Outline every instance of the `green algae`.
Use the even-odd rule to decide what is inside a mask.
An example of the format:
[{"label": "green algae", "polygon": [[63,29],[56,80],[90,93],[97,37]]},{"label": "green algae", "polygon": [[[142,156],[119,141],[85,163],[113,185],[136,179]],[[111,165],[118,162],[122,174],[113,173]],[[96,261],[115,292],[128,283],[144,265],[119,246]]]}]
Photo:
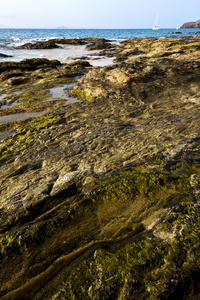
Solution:
[{"label": "green algae", "polygon": [[[57,293],[64,299],[106,299],[111,296],[120,299],[159,299],[163,291],[163,286],[170,286],[169,278],[176,272],[176,281],[172,289],[180,288],[187,275],[193,279],[192,270],[198,271],[198,264],[194,267],[198,255],[198,248],[199,238],[198,233],[200,224],[198,217],[199,210],[196,204],[190,183],[190,174],[178,175],[160,170],[148,172],[144,165],[136,168],[120,169],[100,177],[91,185],[92,191],[89,195],[83,196],[81,192],[84,182],[84,178],[77,182],[73,192],[78,196],[71,198],[66,196],[69,192],[44,202],[45,206],[40,208],[40,216],[23,227],[23,234],[20,240],[20,247],[36,247],[43,245],[44,249],[40,253],[40,273],[35,272],[37,268],[32,267],[33,277],[18,289],[9,294],[4,299],[13,299],[22,295],[26,291],[31,298],[41,287],[44,282],[50,282],[59,272],[66,271],[74,261],[80,258],[79,264],[74,266],[68,274],[70,276],[62,283],[62,292]],[[143,224],[143,220],[161,207],[166,207],[171,206],[177,214],[172,220],[170,214],[154,231],[156,238],[151,237]],[[15,247],[15,239],[11,240],[4,235],[2,239],[2,254],[6,253],[10,248]],[[117,221],[110,231],[99,232],[99,221],[102,227],[117,218]],[[121,222],[117,217],[125,214],[126,207],[133,216],[132,219],[128,218],[128,222]],[[55,259],[54,263],[47,268],[50,262],[48,258],[41,262],[42,257],[49,251],[51,252],[51,261]],[[163,232],[165,237],[175,232],[174,238],[170,240],[161,237]],[[142,209],[134,211],[138,204]],[[135,208],[131,208],[131,204],[135,204]],[[180,227],[184,228],[180,235]],[[144,203],[148,203],[146,209]],[[19,228],[16,228],[19,236]],[[183,194],[188,195],[181,198]]]},{"label": "green algae", "polygon": [[[9,236],[2,236],[3,255],[12,251],[18,250],[21,261],[20,266],[25,264],[26,272],[14,272],[13,278],[19,273],[11,293],[3,299],[29,298],[46,299],[149,299],[177,299],[177,295],[183,299],[190,299],[189,295],[194,296],[197,289],[195,278],[199,273],[199,215],[198,192],[199,164],[184,158],[184,154],[176,161],[172,161],[172,166],[164,157],[155,157],[145,164],[135,167],[114,169],[111,165],[113,171],[101,176],[94,175],[94,182],[91,180],[89,189],[84,186],[85,178],[81,180],[77,179],[75,185],[70,189],[63,189],[61,193],[52,197],[48,194],[42,204],[27,210],[20,219],[20,223],[8,224],[23,234],[19,244],[15,245],[15,240],[9,240]],[[165,214],[154,224],[153,213],[163,210]],[[34,139],[34,134],[38,131],[35,127],[30,134],[29,146]],[[56,282],[56,296],[47,288]],[[3,261],[6,271],[10,257],[3,256]],[[151,227],[146,226],[146,219],[151,219]],[[53,127],[56,120],[46,126]],[[29,134],[27,129],[22,135]],[[38,132],[47,129],[41,127]],[[23,142],[18,145],[21,150]],[[71,192],[76,196],[71,198]],[[10,155],[14,154],[12,148]]]},{"label": "green algae", "polygon": [[5,254],[8,247],[9,249],[10,247],[13,242],[15,238],[15,236],[9,235],[2,235],[4,236],[0,236],[0,250],[1,254]]},{"label": "green algae", "polygon": [[12,107],[4,108],[4,109],[0,111],[0,115],[6,115],[24,112],[35,112],[42,111],[55,105],[55,101],[50,101],[46,102],[44,101],[51,97],[51,95],[49,89],[53,87],[58,85],[59,83],[44,83],[29,86],[31,85],[24,86],[23,89],[18,91],[17,96],[15,93],[14,95],[9,93],[9,89],[8,91],[7,89],[8,95],[5,99],[9,101],[9,103],[14,103],[18,104]]},{"label": "green algae", "polygon": [[12,153],[13,155],[15,151],[18,151],[27,147],[27,146],[34,138],[40,132],[45,130],[51,126],[53,125],[53,123],[58,119],[50,113],[46,113],[41,116],[33,119],[28,119],[22,122],[18,122],[17,125],[18,123],[17,133],[13,136],[7,138],[3,146],[0,150],[0,162],[2,162],[11,157]]},{"label": "green algae", "polygon": [[[183,230],[181,234],[177,232],[177,237],[171,242],[159,238],[155,239],[148,237],[136,242],[132,242],[119,249],[115,248],[107,249],[96,249],[93,256],[80,263],[79,266],[72,270],[71,274],[63,285],[62,290],[62,299],[80,299],[80,297],[84,299],[106,299],[114,297],[118,299],[166,299],[167,295],[177,292],[180,294],[195,294],[195,277],[198,273],[200,269],[200,254],[199,247],[200,237],[198,233],[200,229],[200,222],[198,217],[199,209],[193,208],[189,213],[187,208],[195,205],[192,198],[179,204],[183,205],[183,209],[179,212],[177,219],[173,221],[172,229],[176,228],[178,222],[179,226],[190,219],[190,224]],[[190,283],[193,284],[193,290],[187,290],[186,280],[190,277]]]},{"label": "green algae", "polygon": [[92,101],[92,97],[93,98],[90,92],[83,90],[85,91],[72,89],[71,91],[71,95],[76,98],[80,100]]}]

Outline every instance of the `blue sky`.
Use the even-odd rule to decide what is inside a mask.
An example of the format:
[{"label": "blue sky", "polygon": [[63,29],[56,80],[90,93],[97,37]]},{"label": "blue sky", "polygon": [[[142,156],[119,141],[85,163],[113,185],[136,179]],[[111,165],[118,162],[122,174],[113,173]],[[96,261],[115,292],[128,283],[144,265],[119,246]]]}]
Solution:
[{"label": "blue sky", "polygon": [[158,26],[161,28],[173,28],[179,26],[188,21],[195,21],[200,19],[200,0],[166,0],[168,1],[157,0],[74,0],[0,0],[0,27],[25,28],[55,28],[59,26],[65,26],[69,28],[151,28],[154,24],[158,12]]}]

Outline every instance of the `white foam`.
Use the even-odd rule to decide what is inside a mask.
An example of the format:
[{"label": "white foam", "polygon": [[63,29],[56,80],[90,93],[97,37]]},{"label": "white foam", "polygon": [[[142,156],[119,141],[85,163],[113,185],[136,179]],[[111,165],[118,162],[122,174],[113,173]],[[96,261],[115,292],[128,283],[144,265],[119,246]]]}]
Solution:
[{"label": "white foam", "polygon": [[91,63],[91,65],[96,66],[105,66],[113,63],[113,58],[108,58],[100,56],[98,56],[99,51],[89,51],[85,49],[85,45],[62,45],[62,47],[61,48],[51,49],[29,49],[31,50],[25,49],[8,49],[4,51],[4,54],[10,55],[13,57],[4,58],[3,61],[20,61],[24,59],[39,58],[46,58],[50,60],[58,59],[61,63],[69,63],[73,62],[77,59],[81,59],[83,58]]}]

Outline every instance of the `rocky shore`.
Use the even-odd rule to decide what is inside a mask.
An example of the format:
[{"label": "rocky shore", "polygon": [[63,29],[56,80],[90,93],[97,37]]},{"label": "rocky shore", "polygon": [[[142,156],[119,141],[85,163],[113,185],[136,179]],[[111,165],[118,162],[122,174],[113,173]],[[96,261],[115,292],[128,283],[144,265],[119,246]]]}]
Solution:
[{"label": "rocky shore", "polygon": [[[0,133],[9,133],[0,149],[0,190],[0,258],[1,262],[0,281],[0,299],[89,299],[93,300],[112,299],[198,299],[200,295],[200,156],[199,152],[200,142],[199,130],[200,82],[200,35],[192,38],[136,39],[124,41],[117,45],[101,39],[86,39],[74,42],[86,45],[89,50],[98,49],[100,55],[114,58],[114,64],[104,67],[92,67],[87,60],[77,60],[70,64],[62,64],[56,60],[37,59],[25,60],[18,63],[10,62],[0,63],[1,106],[6,105],[0,112],[3,117],[26,112],[44,112],[40,117],[0,124]],[[51,88],[65,85],[70,83],[74,84],[68,91],[69,96],[80,101],[68,104],[61,98],[49,99]],[[58,47],[68,41],[50,41]],[[51,44],[40,45],[34,47],[51,47]]]}]

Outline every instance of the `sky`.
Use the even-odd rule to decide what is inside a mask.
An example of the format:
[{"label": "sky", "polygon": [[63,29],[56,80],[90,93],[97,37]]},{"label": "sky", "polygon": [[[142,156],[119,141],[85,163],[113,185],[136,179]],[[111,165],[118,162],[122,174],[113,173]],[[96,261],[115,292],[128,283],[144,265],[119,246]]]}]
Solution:
[{"label": "sky", "polygon": [[156,15],[158,14],[158,26],[161,28],[174,28],[181,25],[186,22],[191,21],[196,21],[200,19],[200,0],[169,0],[165,1],[161,0],[26,0],[0,0],[0,28],[56,28],[62,26],[69,28],[100,28],[105,29],[118,28],[152,28],[155,24]]}]

